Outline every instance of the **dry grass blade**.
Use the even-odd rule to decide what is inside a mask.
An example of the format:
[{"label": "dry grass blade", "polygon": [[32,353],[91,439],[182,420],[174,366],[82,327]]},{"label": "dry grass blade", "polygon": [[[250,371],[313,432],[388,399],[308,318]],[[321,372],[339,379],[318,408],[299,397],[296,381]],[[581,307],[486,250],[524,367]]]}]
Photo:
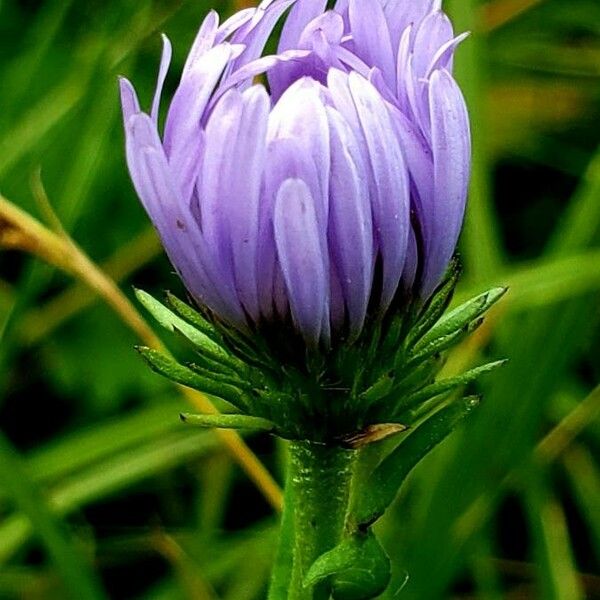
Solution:
[{"label": "dry grass blade", "polygon": [[542,2],[542,0],[493,0],[482,6],[480,19],[481,27],[485,32],[489,32],[502,26],[511,21],[530,9]]},{"label": "dry grass blade", "polygon": [[[144,344],[156,349],[165,350],[162,343],[114,281],[98,268],[73,240],[64,234],[54,233],[30,215],[0,195],[0,247],[28,252],[66,272],[85,284],[109,305],[127,326],[131,328]],[[239,464],[275,509],[280,510],[282,501],[281,491],[267,470],[238,435],[230,431],[219,431],[218,434]],[[180,391],[195,409],[209,414],[218,412],[211,402],[202,394],[188,388],[179,387]]]}]

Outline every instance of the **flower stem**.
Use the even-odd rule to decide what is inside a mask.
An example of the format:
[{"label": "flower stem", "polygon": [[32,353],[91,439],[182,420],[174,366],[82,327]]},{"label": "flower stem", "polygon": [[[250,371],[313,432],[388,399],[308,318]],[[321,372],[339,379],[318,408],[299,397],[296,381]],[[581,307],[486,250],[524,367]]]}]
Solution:
[{"label": "flower stem", "polygon": [[327,582],[319,584],[310,589],[302,585],[309,568],[317,558],[335,546],[340,540],[343,532],[348,504],[352,470],[355,452],[338,447],[308,442],[291,442],[290,447],[290,458],[278,555],[273,574],[269,599],[274,600],[327,600],[330,592]]}]

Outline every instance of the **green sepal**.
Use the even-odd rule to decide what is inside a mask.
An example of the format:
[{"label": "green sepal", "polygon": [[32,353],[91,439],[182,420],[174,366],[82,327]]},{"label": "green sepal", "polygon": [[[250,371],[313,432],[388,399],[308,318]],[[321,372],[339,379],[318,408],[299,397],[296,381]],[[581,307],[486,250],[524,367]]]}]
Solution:
[{"label": "green sepal", "polygon": [[225,348],[234,347],[237,357],[252,365],[258,366],[260,370],[252,369],[251,376],[265,375],[262,371],[266,367],[272,370],[275,366],[268,356],[258,348],[253,346],[253,341],[242,333],[222,323],[219,327],[214,326],[201,314],[169,292],[166,296],[168,305],[181,317],[199,329],[216,343]]},{"label": "green sepal", "polygon": [[222,345],[222,337],[215,327],[197,311],[189,305],[178,298],[168,290],[165,295],[168,306],[180,317],[192,325],[202,333],[219,345]]},{"label": "green sepal", "polygon": [[469,334],[473,330],[473,326],[469,324],[462,329],[451,333],[443,337],[435,339],[424,346],[421,346],[409,355],[404,365],[404,368],[411,369],[419,365],[424,361],[440,354],[444,351],[456,345]]},{"label": "green sepal", "polygon": [[202,365],[194,363],[185,363],[184,366],[190,369],[199,375],[211,379],[216,382],[233,386],[247,392],[252,392],[253,389],[251,385],[245,380],[240,379],[234,372],[216,372]]},{"label": "green sepal", "polygon": [[422,361],[419,365],[406,369],[403,368],[399,369],[396,377],[394,387],[391,393],[397,397],[401,394],[404,395],[412,393],[415,389],[427,384],[432,381],[442,367],[445,361],[438,356],[434,356]]},{"label": "green sepal", "polygon": [[464,303],[441,318],[415,345],[412,353],[417,354],[430,344],[464,329],[493,306],[507,292],[507,288],[494,288]]},{"label": "green sepal", "polygon": [[388,373],[386,373],[379,378],[375,383],[366,390],[360,394],[359,398],[361,402],[364,402],[370,404],[388,395],[392,389],[394,384],[394,377]]},{"label": "green sepal", "polygon": [[389,584],[391,576],[390,560],[373,533],[369,530],[365,532],[357,532],[348,537],[340,544],[317,559],[310,568],[304,580],[304,586],[309,587],[326,578],[331,577],[332,597],[336,600],[369,600],[375,598],[385,591]]},{"label": "green sepal", "polygon": [[480,401],[478,397],[467,397],[453,402],[432,415],[428,418],[400,443],[398,447],[381,462],[367,479],[362,490],[357,492],[355,505],[352,510],[350,518],[354,521],[357,529],[369,526],[379,518],[393,501],[404,480],[421,459],[446,438],[478,405]]},{"label": "green sepal", "polygon": [[213,396],[219,397],[242,410],[246,410],[249,404],[248,399],[242,390],[232,385],[216,381],[212,378],[203,376],[189,368],[180,364],[173,359],[156,350],[145,347],[137,347],[136,349],[155,372],[175,382]]},{"label": "green sepal", "polygon": [[481,376],[494,370],[506,364],[506,359],[485,364],[465,372],[457,376],[446,378],[435,382],[417,391],[403,399],[399,407],[403,415],[407,411],[411,410],[434,398],[445,394],[474,381]]},{"label": "green sepal", "polygon": [[193,414],[183,413],[179,416],[183,422],[190,425],[205,428],[245,430],[260,432],[271,432],[275,429],[275,425],[268,420],[258,417],[236,414]]},{"label": "green sepal", "polygon": [[166,329],[173,332],[179,332],[193,344],[203,353],[228,366],[234,368],[239,368],[246,369],[245,365],[233,357],[226,350],[207,335],[177,315],[148,293],[142,290],[136,289],[135,293],[138,300],[155,319],[162,326]]},{"label": "green sepal", "polygon": [[411,347],[437,323],[444,313],[450,302],[462,270],[458,259],[455,258],[450,265],[447,278],[442,283],[423,309],[416,322],[407,336],[407,346]]}]

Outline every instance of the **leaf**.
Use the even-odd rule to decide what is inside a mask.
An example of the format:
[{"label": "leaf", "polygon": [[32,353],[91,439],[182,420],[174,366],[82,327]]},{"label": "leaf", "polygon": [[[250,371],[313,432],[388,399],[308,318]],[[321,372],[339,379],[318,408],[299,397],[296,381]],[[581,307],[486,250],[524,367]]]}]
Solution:
[{"label": "leaf", "polygon": [[320,556],[310,568],[304,582],[305,587],[309,587],[328,577],[332,577],[332,597],[337,600],[368,600],[376,597],[383,593],[389,584],[391,576],[390,560],[372,532],[369,529],[366,533],[356,532],[333,549]]},{"label": "leaf", "polygon": [[0,482],[14,501],[16,506],[30,521],[36,534],[43,543],[72,597],[87,600],[100,600],[106,597],[102,589],[99,578],[77,548],[76,542],[60,520],[53,515],[47,501],[35,484],[28,476],[23,462],[4,435],[0,433]]},{"label": "leaf", "polygon": [[228,429],[243,429],[264,432],[270,432],[274,430],[275,426],[271,421],[259,417],[237,414],[195,414],[183,413],[179,416],[183,422],[190,425],[205,428]]},{"label": "leaf", "polygon": [[248,399],[242,390],[232,385],[218,382],[211,378],[203,376],[180,364],[173,359],[158,351],[145,347],[137,347],[137,349],[144,359],[154,371],[170,380],[183,385],[223,399],[242,410],[248,407]]},{"label": "leaf", "polygon": [[365,484],[365,489],[356,494],[357,501],[351,516],[359,528],[369,526],[379,518],[393,501],[400,487],[410,472],[420,461],[427,454],[447,437],[455,428],[461,422],[468,416],[479,403],[479,398],[467,397],[454,402],[443,408],[431,416],[410,434],[397,448],[378,465]]},{"label": "leaf", "polygon": [[417,353],[431,343],[438,339],[443,338],[463,329],[476,319],[482,315],[492,306],[506,294],[507,288],[498,287],[490,290],[464,303],[444,316],[422,338],[414,347],[414,352]]}]

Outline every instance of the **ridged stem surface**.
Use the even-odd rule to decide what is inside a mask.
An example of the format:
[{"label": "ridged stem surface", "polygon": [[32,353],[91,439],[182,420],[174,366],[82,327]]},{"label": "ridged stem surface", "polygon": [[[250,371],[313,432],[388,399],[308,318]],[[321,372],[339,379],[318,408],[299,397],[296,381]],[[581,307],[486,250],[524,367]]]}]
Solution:
[{"label": "ridged stem surface", "polygon": [[348,505],[351,478],[355,453],[339,447],[305,442],[291,442],[290,453],[279,551],[274,571],[269,600],[328,600],[330,592],[327,582],[305,589],[303,582],[309,568],[318,557],[335,546],[340,540],[343,532]]}]

